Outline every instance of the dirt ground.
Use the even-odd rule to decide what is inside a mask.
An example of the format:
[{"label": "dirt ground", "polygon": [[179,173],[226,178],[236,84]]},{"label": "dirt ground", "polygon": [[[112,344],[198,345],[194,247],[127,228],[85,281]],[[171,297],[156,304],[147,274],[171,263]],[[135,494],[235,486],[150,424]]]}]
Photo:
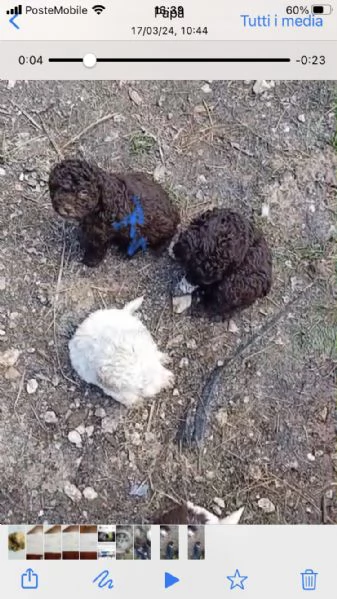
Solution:
[{"label": "dirt ground", "polygon": [[[0,84],[0,362],[0,523],[101,523],[149,521],[155,511],[170,505],[170,498],[187,499],[224,515],[244,504],[243,524],[337,523],[336,499],[335,388],[334,242],[336,238],[335,82],[280,82],[261,94],[253,93],[254,82],[21,82]],[[171,313],[170,291],[179,270],[167,255],[140,254],[128,261],[113,249],[102,265],[92,270],[83,266],[75,227],[64,223],[53,213],[47,191],[48,170],[63,155],[83,156],[110,170],[139,169],[154,174],[171,193],[185,222],[211,205],[229,206],[252,218],[262,227],[273,251],[274,281],[271,294],[228,324]],[[75,328],[88,313],[100,307],[119,305],[142,294],[146,297],[140,314],[161,348],[170,352],[177,388],[127,413],[97,389],[81,382],[71,370],[66,344]],[[277,314],[280,318],[223,372],[203,450],[180,449],[174,441],[187,407],[197,401],[208,373]],[[82,443],[72,444],[67,435],[76,428]],[[143,483],[141,497],[129,493],[133,486]]]}]

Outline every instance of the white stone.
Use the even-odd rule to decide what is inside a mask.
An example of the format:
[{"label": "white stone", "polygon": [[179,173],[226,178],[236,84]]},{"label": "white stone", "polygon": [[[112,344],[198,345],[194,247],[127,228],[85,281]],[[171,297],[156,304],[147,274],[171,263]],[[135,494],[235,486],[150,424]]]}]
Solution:
[{"label": "white stone", "polygon": [[27,381],[26,389],[28,394],[32,394],[35,393],[38,387],[38,383],[36,379],[31,379]]},{"label": "white stone", "polygon": [[86,487],[83,491],[83,495],[87,500],[91,501],[97,498],[98,496],[97,492],[91,487]]},{"label": "white stone", "polygon": [[256,94],[260,94],[275,87],[275,84],[273,80],[256,80],[253,87],[253,92]]},{"label": "white stone", "polygon": [[95,410],[95,416],[99,418],[104,418],[106,415],[106,411],[101,407],[97,407]]},{"label": "white stone", "polygon": [[137,91],[131,88],[129,90],[129,96],[132,101],[138,106],[143,103],[141,102],[143,101],[141,97]]},{"label": "white stone", "polygon": [[224,509],[225,505],[225,503],[223,499],[218,497],[215,497],[213,500],[214,503],[221,508]]},{"label": "white stone", "polygon": [[44,421],[48,424],[56,424],[58,421],[58,419],[54,411],[47,411],[44,415]]},{"label": "white stone", "polygon": [[272,501],[267,498],[262,498],[258,500],[258,506],[266,513],[271,513],[275,512],[275,506]]},{"label": "white stone", "polygon": [[81,492],[74,484],[70,483],[70,481],[66,481],[64,485],[64,493],[74,502],[78,502],[80,501],[82,497],[82,493]]},{"label": "white stone", "polygon": [[201,90],[204,92],[202,93],[208,94],[212,93],[212,89],[208,83],[205,83],[201,88]]},{"label": "white stone", "polygon": [[86,433],[88,437],[91,437],[94,431],[94,427],[92,424],[91,426],[87,426],[85,430]]},{"label": "white stone", "polygon": [[237,334],[239,331],[239,329],[233,320],[230,320],[228,324],[228,332],[230,332],[234,334]]},{"label": "white stone", "polygon": [[14,366],[16,363],[19,357],[21,352],[16,349],[12,348],[0,353],[0,366],[9,367]]},{"label": "white stone", "polygon": [[68,440],[72,443],[77,445],[81,444],[81,436],[78,431],[74,430],[73,430],[69,432],[68,436]]},{"label": "white stone", "polygon": [[191,306],[192,300],[192,296],[189,294],[186,295],[178,296],[173,297],[172,300],[173,312],[177,314],[180,314],[185,311]]},{"label": "white stone", "polygon": [[306,119],[304,114],[300,114],[299,116],[298,114],[298,121],[304,123],[305,123]]},{"label": "white stone", "polygon": [[118,421],[113,417],[107,417],[102,420],[102,429],[103,433],[108,433],[113,434],[116,430],[118,425]]},{"label": "white stone", "polygon": [[268,204],[263,204],[261,210],[261,215],[263,218],[267,218],[269,217],[270,209]]},{"label": "white stone", "polygon": [[183,357],[180,361],[179,364],[179,368],[187,368],[189,364],[189,361],[187,357]]}]

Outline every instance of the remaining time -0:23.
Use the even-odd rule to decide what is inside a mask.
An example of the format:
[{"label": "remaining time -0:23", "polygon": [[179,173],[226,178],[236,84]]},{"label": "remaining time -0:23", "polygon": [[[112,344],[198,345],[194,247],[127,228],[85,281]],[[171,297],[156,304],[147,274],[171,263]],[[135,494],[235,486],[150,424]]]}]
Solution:
[{"label": "remaining time -0:23", "polygon": [[43,57],[34,55],[28,56],[21,55],[18,57],[18,61],[20,65],[32,65],[30,66],[39,65],[37,64],[42,65],[43,63]]}]

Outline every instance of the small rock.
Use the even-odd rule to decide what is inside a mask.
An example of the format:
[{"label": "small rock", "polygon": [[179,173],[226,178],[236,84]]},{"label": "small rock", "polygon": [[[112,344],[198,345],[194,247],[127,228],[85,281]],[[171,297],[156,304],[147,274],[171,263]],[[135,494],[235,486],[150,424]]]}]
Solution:
[{"label": "small rock", "polygon": [[250,400],[249,396],[244,396],[243,401],[244,404],[248,404]]},{"label": "small rock", "polygon": [[204,92],[202,93],[208,94],[212,93],[212,89],[208,83],[205,83],[201,88],[201,90]]},{"label": "small rock", "polygon": [[187,357],[183,357],[180,361],[179,364],[179,368],[187,368],[189,364],[189,361]]},{"label": "small rock", "polygon": [[14,381],[18,379],[21,376],[19,371],[14,367],[10,367],[5,373],[5,379],[10,381]]},{"label": "small rock", "polygon": [[85,429],[86,430],[84,425],[82,424],[80,424],[77,428],[76,426],[76,431],[81,435],[83,435],[85,433]]},{"label": "small rock", "polygon": [[139,446],[141,443],[142,442],[140,434],[138,432],[134,431],[131,436],[130,439],[131,443],[137,446]]},{"label": "small rock", "polygon": [[92,424],[91,426],[87,426],[85,429],[85,431],[88,437],[91,437],[94,431],[94,427]]},{"label": "small rock", "polygon": [[106,411],[101,407],[97,407],[95,410],[95,416],[99,418],[104,418],[106,415]]},{"label": "small rock", "polygon": [[19,357],[21,352],[19,350],[15,349],[12,348],[0,353],[0,366],[9,367],[14,366],[16,363]]},{"label": "small rock", "polygon": [[196,340],[192,338],[193,339],[188,340],[186,344],[187,348],[190,349],[195,349],[197,348],[197,344]]},{"label": "small rock", "polygon": [[325,406],[320,412],[320,417],[323,422],[326,422],[328,414],[328,408]]},{"label": "small rock", "polygon": [[218,506],[214,505],[213,507],[213,511],[216,515],[220,516],[222,514],[221,510]]},{"label": "small rock", "polygon": [[173,396],[179,396],[180,394],[178,389],[176,388],[175,388],[172,393]]},{"label": "small rock", "polygon": [[226,508],[225,507],[225,503],[223,499],[218,497],[215,497],[213,500],[214,504],[216,504],[218,506],[222,509]]},{"label": "small rock", "polygon": [[91,501],[97,498],[98,496],[97,492],[91,487],[86,487],[83,491],[83,495],[87,500]]},{"label": "small rock", "polygon": [[307,455],[307,459],[312,462],[315,461],[316,458],[314,457],[316,456],[311,453],[308,453]]},{"label": "small rock", "polygon": [[228,420],[228,414],[226,410],[225,409],[220,409],[217,413],[216,415],[216,419],[218,423],[221,427],[225,426]]},{"label": "small rock", "polygon": [[16,83],[16,80],[8,80],[7,85],[7,89],[13,89]]},{"label": "small rock", "polygon": [[60,380],[58,376],[58,375],[54,374],[56,375],[53,375],[52,380],[51,378],[52,385],[56,387],[59,384]]},{"label": "small rock", "polygon": [[0,291],[4,291],[6,287],[6,281],[5,277],[0,277]]},{"label": "small rock", "polygon": [[253,92],[258,95],[258,94],[262,94],[262,93],[275,87],[275,84],[273,80],[257,80],[254,85],[253,88]]},{"label": "small rock", "polygon": [[0,176],[5,176],[6,174],[6,172],[4,168],[0,167]]},{"label": "small rock", "polygon": [[153,177],[155,180],[156,181],[160,183],[164,182],[166,177],[166,169],[164,165],[160,164],[158,165],[157,165],[153,173]]},{"label": "small rock", "polygon": [[255,480],[260,480],[262,477],[262,472],[259,466],[255,464],[251,464],[249,467],[248,471],[251,478]]},{"label": "small rock", "polygon": [[230,332],[234,334],[237,334],[239,331],[239,329],[233,320],[230,320],[228,324],[228,332]]},{"label": "small rock", "polygon": [[218,359],[217,364],[218,367],[222,367],[224,365],[224,361],[223,360],[219,360]]},{"label": "small rock", "polygon": [[300,114],[299,116],[298,114],[298,118],[297,116],[299,122],[305,123],[306,119],[304,114]]},{"label": "small rock", "polygon": [[143,101],[141,97],[137,91],[131,88],[129,90],[129,96],[132,101],[138,106],[143,103],[141,102]]},{"label": "small rock", "polygon": [[56,424],[58,421],[58,419],[54,411],[47,411],[44,415],[44,421],[48,424]]},{"label": "small rock", "polygon": [[102,429],[103,433],[109,433],[111,434],[115,432],[118,426],[118,420],[111,416],[107,417],[102,420]]},{"label": "small rock", "polygon": [[272,502],[272,501],[267,498],[262,498],[258,500],[258,506],[266,513],[271,513],[275,512],[275,506]]},{"label": "small rock", "polygon": [[26,389],[28,394],[32,394],[35,393],[38,387],[38,383],[36,379],[31,379],[27,381]]},{"label": "small rock", "polygon": [[269,216],[270,211],[269,206],[268,204],[263,204],[262,207],[261,212],[261,216],[264,218],[268,218]]},{"label": "small rock", "polygon": [[214,471],[206,471],[206,474],[205,475],[207,480],[214,480],[215,476],[215,475]]},{"label": "small rock", "polygon": [[80,501],[82,497],[82,493],[81,492],[74,484],[70,483],[70,481],[66,481],[64,485],[64,493],[74,502],[78,502]]},{"label": "small rock", "polygon": [[69,432],[68,436],[68,440],[72,443],[76,445],[80,445],[81,443],[81,436],[78,431],[74,430],[73,430]]},{"label": "small rock", "polygon": [[198,175],[197,180],[197,182],[202,183],[207,183],[207,180],[205,176],[201,174],[202,175]]},{"label": "small rock", "polygon": [[192,302],[192,296],[189,294],[186,295],[178,296],[173,297],[172,300],[173,312],[177,314],[180,314],[185,311],[191,306]]}]

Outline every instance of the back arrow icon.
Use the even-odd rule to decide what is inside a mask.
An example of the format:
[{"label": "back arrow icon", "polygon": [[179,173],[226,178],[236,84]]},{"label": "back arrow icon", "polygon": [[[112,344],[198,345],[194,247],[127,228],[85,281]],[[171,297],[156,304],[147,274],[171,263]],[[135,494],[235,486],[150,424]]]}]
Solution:
[{"label": "back arrow icon", "polygon": [[20,28],[15,22],[14,23],[15,19],[20,15],[16,14],[12,16],[9,20],[9,21],[16,29],[20,29]]}]

